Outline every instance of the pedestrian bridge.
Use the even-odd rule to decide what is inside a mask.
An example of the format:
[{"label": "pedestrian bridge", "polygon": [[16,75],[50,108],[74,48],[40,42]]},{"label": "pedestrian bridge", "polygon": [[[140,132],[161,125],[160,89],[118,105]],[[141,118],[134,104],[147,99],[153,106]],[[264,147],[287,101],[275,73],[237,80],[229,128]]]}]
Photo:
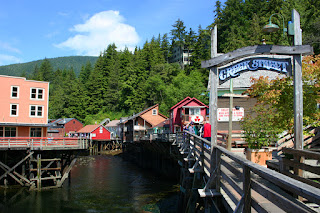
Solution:
[{"label": "pedestrian bridge", "polygon": [[[183,212],[194,212],[198,207],[197,203],[203,202],[205,210],[219,209],[222,212],[226,211],[231,212],[320,212],[320,189],[307,184],[275,171],[259,165],[245,159],[237,154],[217,145],[212,145],[209,141],[188,132],[182,133],[178,133],[173,144],[178,147],[183,160],[180,161],[181,169],[181,186],[182,206]],[[316,152],[313,156],[320,159],[320,154]]]}]

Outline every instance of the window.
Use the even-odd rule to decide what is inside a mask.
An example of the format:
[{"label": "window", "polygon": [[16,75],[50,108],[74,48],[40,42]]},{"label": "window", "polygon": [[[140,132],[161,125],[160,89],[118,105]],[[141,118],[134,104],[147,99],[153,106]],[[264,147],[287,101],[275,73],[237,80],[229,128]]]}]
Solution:
[{"label": "window", "polygon": [[18,116],[18,104],[10,104],[10,116]]},{"label": "window", "polygon": [[30,106],[30,117],[43,117],[43,106],[31,105]]},{"label": "window", "polygon": [[102,134],[103,132],[103,127],[100,127],[99,129],[99,133]]},{"label": "window", "polygon": [[190,115],[200,115],[200,108],[190,108]]},{"label": "window", "polygon": [[5,128],[1,127],[0,128],[0,137],[3,137],[3,132],[4,130],[3,129]]},{"label": "window", "polygon": [[152,111],[152,115],[157,115],[157,109],[153,109]]},{"label": "window", "polygon": [[44,89],[40,88],[31,88],[31,99],[42,100],[44,99]]},{"label": "window", "polygon": [[19,98],[19,87],[17,86],[12,86],[11,89],[11,98]]},{"label": "window", "polygon": [[41,137],[42,133],[42,128],[37,128],[39,127],[35,128],[37,127],[34,127],[30,128],[30,137]]},{"label": "window", "polygon": [[5,137],[16,137],[16,127],[5,127]]}]

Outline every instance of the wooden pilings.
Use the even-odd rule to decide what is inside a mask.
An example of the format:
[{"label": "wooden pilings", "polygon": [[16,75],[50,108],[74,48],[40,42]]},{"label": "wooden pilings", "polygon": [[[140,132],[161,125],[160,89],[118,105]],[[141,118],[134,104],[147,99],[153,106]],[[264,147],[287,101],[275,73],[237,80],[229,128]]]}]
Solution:
[{"label": "wooden pilings", "polygon": [[89,149],[90,155],[94,155],[107,154],[114,151],[118,151],[122,150],[123,146],[123,145],[122,141],[116,140],[101,141],[97,140],[91,140],[90,142]]},{"label": "wooden pilings", "polygon": [[11,185],[16,185],[17,183],[22,186],[29,187],[29,190],[39,190],[61,187],[64,182],[68,177],[71,171],[72,166],[75,164],[77,155],[72,151],[34,151],[30,152],[29,150],[21,151],[23,150],[5,150],[4,153],[0,159],[0,167],[3,171],[0,171],[0,187],[7,187]]}]

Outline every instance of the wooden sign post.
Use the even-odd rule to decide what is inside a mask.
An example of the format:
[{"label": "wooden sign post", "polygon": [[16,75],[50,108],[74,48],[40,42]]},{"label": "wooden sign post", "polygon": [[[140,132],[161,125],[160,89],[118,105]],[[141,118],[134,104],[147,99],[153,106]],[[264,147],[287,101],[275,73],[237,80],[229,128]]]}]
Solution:
[{"label": "wooden sign post", "polygon": [[[303,149],[303,99],[302,76],[302,55],[314,54],[311,45],[302,45],[302,38],[300,26],[300,17],[298,12],[293,9],[292,12],[292,19],[294,23],[294,46],[261,45],[252,46],[241,48],[231,52],[218,56],[217,51],[217,27],[216,25],[212,31],[211,38],[211,59],[206,61],[202,61],[202,68],[210,68],[209,81],[208,89],[210,90],[209,105],[210,121],[212,129],[211,130],[211,152],[214,146],[217,144],[217,111],[218,93],[217,89],[219,82],[219,67],[226,64],[246,57],[268,54],[273,55],[285,55],[293,57],[294,94],[294,149]],[[245,72],[245,68],[249,67],[249,70],[252,70],[252,66],[249,61],[243,61],[243,65],[239,65],[236,72],[226,70],[220,75],[224,78],[220,80],[229,80],[225,77],[235,74],[237,72],[235,77],[239,76],[242,68]],[[279,61],[281,62],[271,62],[279,65],[275,68],[280,68],[280,63],[284,66],[287,62]],[[264,58],[260,60],[269,60]]]}]

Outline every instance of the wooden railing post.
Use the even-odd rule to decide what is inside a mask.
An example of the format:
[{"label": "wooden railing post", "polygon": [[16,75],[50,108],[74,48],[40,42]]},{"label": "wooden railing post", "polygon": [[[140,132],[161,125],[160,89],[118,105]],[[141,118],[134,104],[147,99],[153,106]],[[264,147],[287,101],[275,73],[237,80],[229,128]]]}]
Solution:
[{"label": "wooden railing post", "polygon": [[200,158],[201,162],[201,166],[204,170],[204,142],[205,141],[201,140],[201,147]]},{"label": "wooden railing post", "polygon": [[243,198],[243,205],[244,203],[243,212],[246,213],[251,213],[251,181],[250,168],[248,166],[244,165],[243,166],[243,193],[244,191]]},{"label": "wooden railing post", "polygon": [[220,173],[221,167],[220,169],[221,165],[221,151],[219,149],[215,148],[215,163],[216,175],[215,188],[218,193],[220,193],[220,189],[221,185],[220,180],[221,182],[220,178],[221,174]]}]

